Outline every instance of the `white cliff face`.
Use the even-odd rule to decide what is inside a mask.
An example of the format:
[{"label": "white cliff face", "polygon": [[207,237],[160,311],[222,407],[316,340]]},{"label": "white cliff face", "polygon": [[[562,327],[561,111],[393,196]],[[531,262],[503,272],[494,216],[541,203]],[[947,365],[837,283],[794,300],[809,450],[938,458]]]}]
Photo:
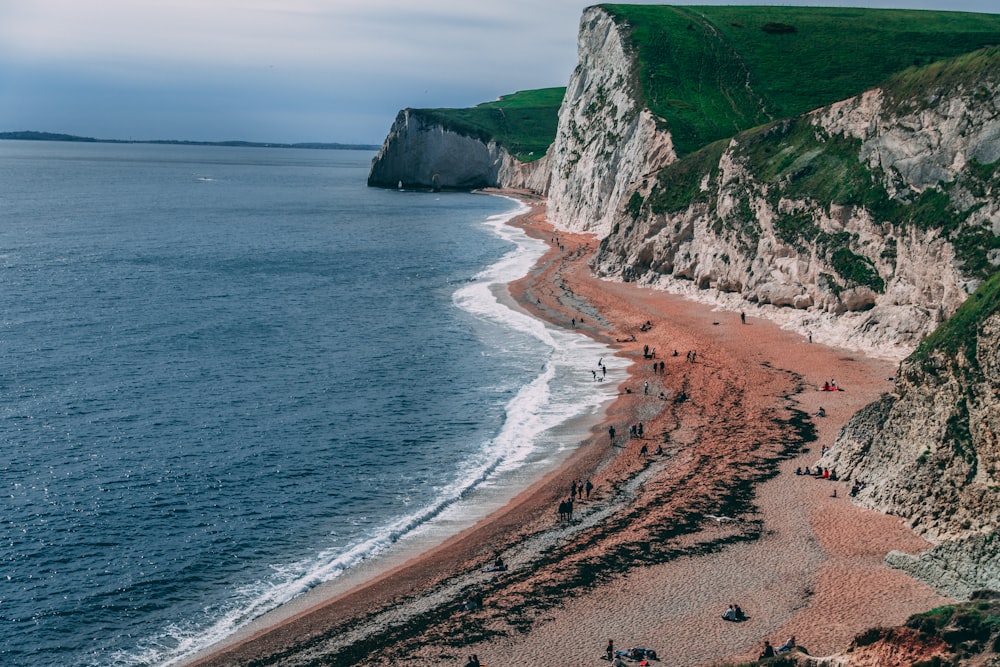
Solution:
[{"label": "white cliff face", "polygon": [[[1000,80],[998,71],[972,85],[911,104],[897,102],[878,89],[759,132],[737,136],[704,170],[690,202],[659,213],[650,205],[631,206],[624,194],[594,267],[605,276],[684,293],[734,309],[755,303],[761,315],[783,322],[787,327],[816,334],[817,340],[899,359],[956,310],[980,281],[965,265],[976,233],[1000,230],[1000,205],[994,177],[970,176],[970,164],[992,164],[1000,154]],[[885,206],[893,214],[863,205],[839,205],[815,199],[794,188],[796,175],[822,169],[833,159],[852,166],[830,169],[825,181],[871,173],[880,178]],[[914,223],[892,216],[917,206],[923,193],[940,194],[949,202]],[[789,154],[787,173],[772,183],[765,174],[774,162],[761,159],[788,150],[788,142],[799,142],[800,154]],[[627,194],[642,204],[657,186],[638,181]],[[668,168],[664,173],[668,187],[684,174]],[[989,262],[1000,265],[1000,252],[991,251]],[[563,202],[563,210],[578,210]],[[582,197],[577,208],[586,208]]]},{"label": "white cliff face", "polygon": [[635,60],[626,50],[621,29],[603,9],[591,6],[583,13],[578,43],[579,61],[568,85],[560,112],[556,141],[549,150],[551,181],[548,197],[547,219],[559,228],[576,231],[588,231],[603,237],[610,232],[615,215],[632,184],[647,174],[676,159],[669,132],[658,128],[656,120],[641,102]]},{"label": "white cliff face", "polygon": [[[882,90],[877,89],[831,106],[816,115],[817,124],[828,132],[842,134],[862,140],[861,160],[890,176],[890,195],[907,188],[920,192],[941,182],[952,182],[971,159],[982,164],[991,164],[1000,158],[1000,98],[980,84],[972,87],[938,91],[939,99],[914,101],[895,110]],[[917,106],[920,101],[929,106]]]},{"label": "white cliff face", "polygon": [[521,163],[495,142],[463,135],[432,122],[428,122],[417,112],[407,108],[399,113],[386,139],[372,163],[368,184],[373,186],[394,187],[401,183],[406,187],[460,189],[491,187],[529,188],[541,193],[546,191],[549,175],[546,158],[530,163]]}]

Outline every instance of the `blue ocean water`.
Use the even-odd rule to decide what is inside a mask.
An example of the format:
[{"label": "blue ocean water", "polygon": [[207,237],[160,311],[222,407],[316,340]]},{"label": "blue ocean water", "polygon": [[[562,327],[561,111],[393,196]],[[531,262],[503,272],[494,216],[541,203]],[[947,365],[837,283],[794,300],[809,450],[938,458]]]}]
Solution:
[{"label": "blue ocean water", "polygon": [[503,223],[519,206],[510,200],[482,195],[411,193],[366,188],[369,152],[175,146],[0,142],[0,634],[0,665],[171,665],[267,611],[383,550],[407,534],[476,500],[476,490],[509,472],[537,465],[559,447],[551,428],[576,415],[597,412],[610,389],[584,381],[603,349],[580,336],[547,327],[496,299],[497,286],[524,274],[542,248]]}]

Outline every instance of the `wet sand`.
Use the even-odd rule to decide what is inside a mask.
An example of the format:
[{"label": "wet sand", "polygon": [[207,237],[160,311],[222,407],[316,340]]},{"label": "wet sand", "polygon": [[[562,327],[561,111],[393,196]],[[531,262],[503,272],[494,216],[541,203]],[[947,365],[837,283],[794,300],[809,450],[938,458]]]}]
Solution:
[{"label": "wet sand", "polygon": [[[544,220],[544,202],[514,223],[553,246],[528,276],[510,286],[511,295],[535,315],[614,345],[633,365],[605,421],[558,469],[469,530],[351,591],[339,592],[194,663],[200,665],[462,665],[473,652],[489,667],[527,663],[597,664],[610,637],[620,649],[635,645],[655,648],[666,665],[698,665],[755,657],[764,639],[780,644],[791,633],[815,656],[844,650],[854,635],[871,626],[900,624],[908,615],[951,601],[884,565],[883,557],[892,548],[916,553],[930,546],[895,519],[857,508],[848,499],[849,484],[794,475],[796,467],[813,466],[852,413],[890,388],[896,364],[810,342],[746,311],[747,319],[666,293],[593,278],[587,263],[599,243],[594,237],[554,232]],[[572,521],[558,521],[555,509],[574,481],[588,479],[596,486],[590,498],[576,502]],[[722,621],[719,615],[734,601],[752,617],[740,625]],[[506,572],[481,571],[499,552],[509,565]],[[833,377],[845,392],[820,392],[818,387]],[[628,438],[630,426],[642,422],[644,436]],[[655,350],[656,359],[644,357],[645,346]],[[827,417],[810,416],[822,405]],[[607,428],[617,429],[613,444]]]}]

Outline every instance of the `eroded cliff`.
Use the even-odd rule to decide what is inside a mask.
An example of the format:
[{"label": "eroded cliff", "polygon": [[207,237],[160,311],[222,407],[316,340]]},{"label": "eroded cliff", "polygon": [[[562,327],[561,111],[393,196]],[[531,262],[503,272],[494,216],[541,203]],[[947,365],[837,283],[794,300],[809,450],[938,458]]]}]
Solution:
[{"label": "eroded cliff", "polygon": [[709,146],[636,183],[618,212],[595,264],[602,275],[680,291],[701,292],[704,299],[769,306],[772,315],[838,343],[902,356],[955,311],[968,295],[1000,262],[1000,210],[997,163],[1000,152],[1000,50],[991,49],[901,75],[883,86],[803,116],[775,122]]},{"label": "eroded cliff", "polygon": [[918,556],[892,552],[888,561],[961,600],[979,588],[1000,589],[1000,540],[995,539],[1000,523],[1000,273],[980,287],[948,323],[930,335],[902,365],[893,392],[863,409],[845,426],[831,451],[819,462],[842,477],[862,484],[855,501],[877,511],[902,516],[913,529],[937,546]]},{"label": "eroded cliff", "polygon": [[450,128],[419,110],[405,109],[400,111],[372,164],[368,180],[369,186],[443,189],[469,189],[489,187],[527,188],[543,194],[547,189],[548,183],[547,159],[543,158],[530,162],[520,162],[497,142],[471,133],[464,133]]}]

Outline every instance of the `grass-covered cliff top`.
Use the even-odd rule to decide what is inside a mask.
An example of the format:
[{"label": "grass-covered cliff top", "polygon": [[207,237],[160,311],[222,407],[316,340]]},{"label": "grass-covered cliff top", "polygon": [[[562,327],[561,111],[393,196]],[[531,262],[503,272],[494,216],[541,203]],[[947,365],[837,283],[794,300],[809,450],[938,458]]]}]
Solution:
[{"label": "grass-covered cliff top", "polygon": [[689,153],[714,141],[779,118],[795,115],[857,94],[880,83],[894,73],[1000,43],[1000,15],[913,10],[782,7],[602,5],[621,25],[627,25],[640,62],[643,93],[650,109],[665,120],[680,153]]},{"label": "grass-covered cliff top", "polygon": [[478,138],[486,141],[495,140],[517,158],[527,162],[543,157],[547,149],[555,139],[558,120],[558,113],[565,91],[565,87],[521,91],[471,108],[453,109],[415,109],[414,111],[430,121],[438,123],[461,134]]}]

